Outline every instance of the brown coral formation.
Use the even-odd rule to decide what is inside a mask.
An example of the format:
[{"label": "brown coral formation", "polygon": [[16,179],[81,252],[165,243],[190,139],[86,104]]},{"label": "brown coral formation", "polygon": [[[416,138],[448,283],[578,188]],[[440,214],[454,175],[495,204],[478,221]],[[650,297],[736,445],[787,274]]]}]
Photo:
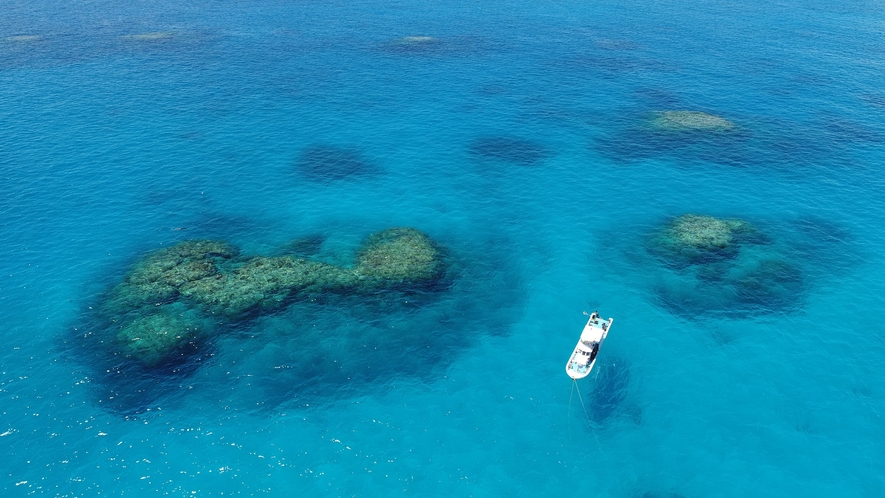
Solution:
[{"label": "brown coral formation", "polygon": [[287,256],[281,257],[253,257],[234,270],[221,276],[217,279],[200,281],[201,285],[190,287],[182,294],[214,312],[234,317],[257,309],[270,310],[282,306],[298,292],[313,290],[319,292],[332,291],[353,280],[344,277],[345,271],[335,266]]},{"label": "brown coral formation", "polygon": [[174,246],[156,251],[138,263],[120,285],[115,290],[112,300],[119,301],[117,305],[127,305],[133,307],[172,301],[181,293],[193,288],[206,286],[207,282],[221,278],[218,267],[221,262],[238,256],[238,249],[223,242],[204,240],[196,240],[183,242]]},{"label": "brown coral formation", "polygon": [[725,248],[734,242],[738,235],[753,229],[748,222],[737,219],[720,219],[710,216],[691,214],[686,214],[675,219],[666,229],[667,235],[677,244],[704,250],[712,250]]},{"label": "brown coral formation", "polygon": [[445,273],[442,252],[429,236],[413,228],[393,228],[369,236],[359,253],[357,266],[348,268],[291,256],[239,258],[237,248],[223,242],[202,240],[185,242],[154,252],[138,263],[123,281],[113,290],[103,309],[117,329],[116,342],[124,355],[151,367],[173,358],[188,345],[193,345],[207,336],[207,317],[232,321],[277,310],[299,296],[327,293],[365,293],[387,288],[406,288],[438,281]]},{"label": "brown coral formation", "polygon": [[172,305],[160,306],[126,323],[117,331],[116,338],[121,347],[124,356],[136,359],[147,366],[155,366],[169,359],[171,355],[181,351],[188,345],[199,339],[206,330],[206,325],[201,321],[197,312],[177,303]]},{"label": "brown coral formation", "polygon": [[705,215],[685,214],[670,221],[648,239],[647,250],[660,258],[666,263],[677,267],[726,259],[736,256],[741,242],[756,241],[762,236],[752,225],[742,220],[734,219],[720,219]]},{"label": "brown coral formation", "polygon": [[394,228],[370,235],[359,255],[356,273],[362,277],[369,277],[378,285],[414,284],[438,280],[444,271],[441,253],[435,243],[424,233],[412,228]]},{"label": "brown coral formation", "polygon": [[737,219],[720,219],[706,215],[686,214],[672,220],[652,236],[647,247],[650,252],[659,256],[670,265],[681,266],[702,263],[731,258],[737,255],[741,242],[758,242],[762,240],[761,234],[748,222]]}]

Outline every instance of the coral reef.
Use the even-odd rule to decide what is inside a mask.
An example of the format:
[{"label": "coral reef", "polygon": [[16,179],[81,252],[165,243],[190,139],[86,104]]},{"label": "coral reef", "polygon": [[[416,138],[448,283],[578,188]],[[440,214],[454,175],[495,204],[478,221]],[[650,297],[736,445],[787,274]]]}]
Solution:
[{"label": "coral reef", "polygon": [[434,282],[440,279],[444,272],[442,255],[436,244],[424,233],[412,228],[392,228],[369,236],[359,254],[356,272],[360,277],[367,277],[373,286],[407,285]]},{"label": "coral reef", "polygon": [[752,231],[753,226],[743,220],[735,219],[721,220],[710,216],[690,214],[686,214],[675,219],[668,229],[673,239],[678,243],[700,249],[716,249],[726,247],[736,241],[738,235]]},{"label": "coral reef", "polygon": [[211,328],[202,317],[211,317],[230,323],[276,311],[300,296],[317,296],[325,293],[356,294],[394,288],[424,287],[437,281],[446,273],[442,252],[429,236],[414,228],[392,228],[369,236],[359,252],[357,266],[348,268],[291,256],[242,258],[235,247],[223,242],[207,240],[188,241],[153,252],[136,264],[124,280],[111,291],[101,310],[116,331],[116,342],[124,355],[150,367],[159,365],[175,357],[189,345],[197,350],[200,340],[208,337]]},{"label": "coral reef", "polygon": [[667,131],[724,131],[734,129],[735,124],[721,117],[698,111],[661,111],[653,113],[649,122],[652,127],[658,130]]},{"label": "coral reef", "polygon": [[174,301],[181,291],[194,287],[206,286],[205,280],[215,280],[220,278],[218,264],[237,256],[238,250],[226,243],[208,240],[198,240],[185,242],[153,252],[138,263],[113,293],[112,300],[117,301],[116,305],[134,307]]},{"label": "coral reef", "polygon": [[185,348],[201,338],[208,326],[196,310],[190,309],[179,302],[147,310],[147,314],[140,315],[122,325],[115,336],[124,356],[134,359],[149,367],[155,367],[168,360],[177,353],[181,353]]},{"label": "coral reef", "polygon": [[[631,113],[613,113],[606,118],[607,124],[604,130],[593,138],[592,147],[613,160],[627,163],[656,157],[670,159],[678,167],[693,168],[700,165],[718,164],[741,168],[780,169],[790,173],[826,159],[832,161],[843,161],[840,150],[854,144],[880,143],[885,140],[884,131],[860,122],[832,119],[811,124],[773,118],[756,118],[751,121],[738,123],[709,113],[683,110],[655,111],[648,110]],[[646,109],[677,108],[681,105],[679,99],[653,90],[637,95]]]},{"label": "coral reef", "polygon": [[693,264],[736,256],[740,242],[763,242],[764,238],[750,223],[737,219],[719,219],[711,216],[692,214],[685,214],[674,219],[650,239],[649,251],[660,256],[672,264]]},{"label": "coral reef", "polygon": [[801,299],[805,286],[804,272],[786,257],[791,252],[781,244],[771,240],[747,221],[735,219],[723,219],[693,214],[688,214],[673,219],[649,239],[646,249],[670,270],[663,272],[657,284],[656,293],[661,304],[679,314],[722,313],[740,315],[751,313],[767,313],[792,309]]},{"label": "coral reef", "polygon": [[[387,390],[391,379],[410,378],[432,380],[478,338],[489,336],[505,336],[511,332],[512,322],[524,305],[525,295],[520,273],[512,269],[514,263],[498,237],[473,246],[469,238],[459,243],[459,253],[473,255],[462,265],[453,262],[443,281],[445,285],[426,290],[422,286],[388,289],[360,292],[333,293],[307,297],[300,295],[284,308],[247,325],[249,340],[233,342],[233,336],[223,339],[224,362],[209,362],[201,367],[200,377],[224,379],[223,383],[203,383],[205,393],[191,392],[188,396],[202,396],[227,406],[240,405],[277,414],[282,407],[303,406],[308,403],[313,407],[352,396]],[[237,381],[248,393],[248,402],[239,394],[229,397]],[[171,378],[169,384],[181,384]]]},{"label": "coral reef", "polygon": [[[611,116],[618,124],[594,139],[595,147],[605,154],[619,161],[641,160],[653,157],[668,157],[685,166],[696,162],[726,164],[743,167],[753,164],[771,166],[772,162],[794,161],[796,155],[772,146],[773,136],[760,126],[744,127],[719,116],[697,111],[671,110],[638,112],[634,114]],[[640,95],[649,107],[666,107],[679,104],[674,96],[659,92],[648,91],[652,93]],[[772,129],[771,133],[781,133]]]},{"label": "coral reef", "polygon": [[256,312],[268,312],[283,306],[297,293],[302,291],[325,292],[344,289],[354,281],[351,273],[331,265],[284,256],[282,257],[253,257],[230,273],[225,274],[217,279],[204,279],[182,291],[182,295],[200,304],[212,313],[235,317]]}]

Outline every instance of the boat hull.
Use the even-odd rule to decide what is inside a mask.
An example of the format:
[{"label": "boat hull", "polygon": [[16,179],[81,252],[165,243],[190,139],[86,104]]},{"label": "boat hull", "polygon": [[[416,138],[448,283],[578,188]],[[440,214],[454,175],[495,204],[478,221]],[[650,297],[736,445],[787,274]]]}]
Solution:
[{"label": "boat hull", "polygon": [[566,365],[566,372],[571,378],[576,380],[584,378],[589,375],[592,369],[595,364],[600,346],[607,336],[613,322],[613,317],[607,320],[601,319],[595,311],[588,320],[583,329],[579,340]]}]

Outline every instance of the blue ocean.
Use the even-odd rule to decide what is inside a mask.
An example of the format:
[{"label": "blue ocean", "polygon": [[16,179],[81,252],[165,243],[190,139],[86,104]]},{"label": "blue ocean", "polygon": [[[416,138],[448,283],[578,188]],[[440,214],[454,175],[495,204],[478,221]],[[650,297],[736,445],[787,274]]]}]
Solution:
[{"label": "blue ocean", "polygon": [[[339,496],[604,497],[885,496],[885,326],[885,49],[882,2],[565,0],[471,2],[294,0],[81,2],[0,0],[0,488],[9,496]],[[591,375],[574,383],[563,370],[588,317],[593,310],[615,319]]]}]

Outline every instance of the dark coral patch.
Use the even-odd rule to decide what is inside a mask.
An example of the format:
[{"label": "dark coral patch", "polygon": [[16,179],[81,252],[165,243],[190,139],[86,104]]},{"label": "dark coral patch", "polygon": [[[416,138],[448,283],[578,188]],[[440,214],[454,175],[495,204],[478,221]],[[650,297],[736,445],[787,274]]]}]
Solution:
[{"label": "dark coral patch", "polygon": [[[791,170],[821,163],[824,158],[851,161],[838,153],[851,146],[881,143],[885,136],[882,131],[863,124],[845,120],[831,119],[811,125],[803,123],[771,119],[747,123],[742,123],[704,112],[694,111],[647,111],[621,114],[609,117],[600,134],[594,137],[591,147],[613,160],[621,162],[641,161],[652,158],[668,158],[686,166],[699,162],[741,167],[763,167],[769,169]],[[658,103],[655,98],[647,98],[647,107]],[[665,99],[660,99],[662,106],[668,103]]]},{"label": "dark coral patch", "polygon": [[[492,241],[477,248],[481,255],[462,259],[449,255],[449,250],[418,230],[401,227],[370,234],[352,258],[353,265],[328,265],[291,255],[271,257],[236,254],[236,249],[215,241],[192,241],[150,253],[134,264],[124,278],[81,315],[72,336],[65,341],[73,359],[85,362],[93,371],[95,395],[102,405],[118,414],[141,417],[156,406],[170,407],[185,397],[209,402],[242,403],[242,396],[227,400],[232,388],[242,387],[253,409],[275,409],[280,406],[311,406],[388,387],[387,381],[405,375],[434,380],[439,367],[452,361],[476,336],[507,333],[523,294],[515,272],[506,270],[509,258],[496,257]],[[158,304],[147,299],[114,300],[121,288],[133,286],[130,275],[137,272],[154,285],[169,284],[172,297]],[[213,273],[181,271],[157,263],[187,264],[212,261]],[[324,276],[338,276],[337,282],[323,281]]]},{"label": "dark coral patch", "polygon": [[857,144],[877,144],[885,141],[885,134],[883,131],[864,124],[844,119],[836,119],[826,120],[823,127],[826,133],[831,140],[836,143],[848,145]]},{"label": "dark coral patch", "polygon": [[674,313],[689,316],[716,314],[747,316],[753,314],[792,311],[802,302],[807,278],[804,271],[789,259],[794,252],[778,241],[770,238],[750,223],[737,219],[720,219],[704,215],[686,214],[669,221],[646,240],[646,252],[655,258],[660,266],[655,286],[655,293],[660,304]]},{"label": "dark coral patch", "polygon": [[[234,373],[249,384],[250,405],[274,410],[280,407],[318,406],[355,395],[360,396],[389,389],[402,377],[417,378],[430,383],[439,379],[439,368],[449,364],[478,337],[508,333],[513,319],[521,308],[524,294],[515,273],[509,270],[510,258],[495,254],[492,249],[469,259],[469,265],[447,268],[441,281],[445,286],[418,282],[411,286],[364,287],[357,293],[328,293],[294,301],[292,306],[258,321],[249,331],[250,336],[262,338],[241,342],[237,348],[227,348],[218,356],[236,362]],[[208,388],[207,398],[214,400],[231,392],[228,386]],[[221,370],[224,377],[230,368],[211,365],[206,370]],[[229,403],[244,403],[238,393]],[[392,233],[373,239],[389,239],[397,230]],[[260,382],[246,375],[256,374]]]},{"label": "dark coral patch", "polygon": [[542,162],[552,155],[546,147],[533,141],[520,138],[494,136],[475,139],[469,146],[469,150],[472,155],[480,158],[505,162],[522,166],[533,166]]},{"label": "dark coral patch", "polygon": [[[806,289],[806,277],[801,268],[783,259],[765,259],[753,261],[748,260],[710,267],[706,265],[688,270],[661,280],[656,290],[659,304],[675,314],[692,317],[715,314],[738,318],[746,318],[754,315],[794,311],[801,303]],[[710,271],[715,277],[710,279]]]},{"label": "dark coral patch", "polygon": [[787,261],[780,259],[764,259],[754,263],[735,272],[732,282],[735,291],[736,301],[744,305],[760,309],[776,310],[787,309],[796,303],[797,297],[801,295],[804,289],[804,277],[801,270]]},{"label": "dark coral patch", "polygon": [[360,251],[357,264],[353,269],[291,256],[268,256],[240,257],[236,248],[219,241],[187,241],[152,253],[136,264],[123,281],[114,288],[99,308],[104,328],[116,337],[108,342],[117,353],[151,368],[166,363],[186,350],[195,351],[210,340],[216,328],[208,320],[210,316],[218,324],[234,324],[280,310],[299,298],[312,298],[330,294],[367,295],[386,289],[426,289],[439,281],[445,273],[443,253],[430,237],[418,230],[410,228],[393,228],[371,235]]},{"label": "dark coral patch", "polygon": [[326,240],[324,235],[315,234],[295,239],[284,245],[282,249],[283,253],[292,255],[297,257],[308,258],[315,256],[321,251],[322,247]]},{"label": "dark coral patch", "polygon": [[633,73],[670,72],[678,70],[676,66],[665,61],[641,56],[635,52],[624,50],[618,51],[604,48],[593,53],[565,57],[552,60],[548,63],[551,69],[572,75],[579,73],[585,74],[590,73],[597,77],[606,78],[614,78]]},{"label": "dark coral patch", "polygon": [[312,145],[303,150],[297,161],[297,169],[304,177],[312,181],[323,182],[331,182],[340,181],[363,177],[375,176],[381,173],[381,169],[369,160],[356,148],[325,145]]},{"label": "dark coral patch", "polygon": [[682,160],[697,160],[724,163],[745,164],[752,158],[745,147],[749,135],[746,130],[721,117],[698,111],[657,111],[648,113],[637,114],[623,120],[622,127],[597,138],[595,144],[599,150],[615,159],[630,161],[659,156],[674,156]]}]

